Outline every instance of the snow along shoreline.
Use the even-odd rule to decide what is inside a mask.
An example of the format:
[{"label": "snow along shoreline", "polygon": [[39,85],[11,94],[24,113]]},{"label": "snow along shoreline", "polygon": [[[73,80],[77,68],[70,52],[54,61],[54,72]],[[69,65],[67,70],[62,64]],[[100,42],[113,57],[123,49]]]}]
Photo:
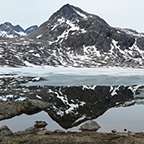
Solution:
[{"label": "snow along shoreline", "polygon": [[41,76],[58,75],[74,75],[91,76],[105,75],[112,76],[144,76],[144,69],[136,68],[130,68],[112,67],[107,67],[89,68],[85,68],[69,67],[57,66],[59,67],[47,66],[36,66],[34,67],[20,67],[16,68],[12,67],[0,67],[0,75],[10,74],[11,75],[29,76]]}]

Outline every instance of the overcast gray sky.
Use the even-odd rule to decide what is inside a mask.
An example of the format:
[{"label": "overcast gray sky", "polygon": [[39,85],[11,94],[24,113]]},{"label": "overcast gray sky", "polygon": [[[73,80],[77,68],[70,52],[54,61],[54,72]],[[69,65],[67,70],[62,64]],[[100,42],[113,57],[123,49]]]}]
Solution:
[{"label": "overcast gray sky", "polygon": [[25,28],[31,25],[35,24],[39,25],[47,20],[50,16],[52,14],[56,11],[62,6],[68,3],[77,6],[86,11],[100,16],[100,17],[105,19],[110,25],[117,27],[131,28],[136,30],[139,31],[144,32],[144,16],[143,18],[144,10],[144,0],[0,0],[0,23],[2,23],[6,21],[12,22],[14,24],[19,24]]}]

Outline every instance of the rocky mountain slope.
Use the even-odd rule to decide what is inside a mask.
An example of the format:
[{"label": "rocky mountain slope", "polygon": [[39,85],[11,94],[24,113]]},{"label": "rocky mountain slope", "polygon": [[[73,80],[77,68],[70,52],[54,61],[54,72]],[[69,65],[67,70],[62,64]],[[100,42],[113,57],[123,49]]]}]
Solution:
[{"label": "rocky mountain slope", "polygon": [[[1,65],[21,66],[46,65],[53,65],[51,66],[60,65],[66,66],[87,67],[110,66],[133,67],[144,67],[144,34],[135,31],[130,29],[124,29],[111,27],[109,24],[99,17],[95,15],[86,12],[77,7],[68,4],[65,5],[51,16],[48,21],[42,24],[38,29],[36,28],[27,38],[12,40],[9,39],[5,40],[0,40],[1,55],[0,60]],[[11,58],[7,57],[8,54]]]},{"label": "rocky mountain slope", "polygon": [[19,25],[14,26],[14,24],[13,26],[10,22],[6,22],[2,24],[0,24],[0,37],[12,38],[16,37],[25,36],[35,31],[35,30],[39,27],[35,25],[30,27],[25,30]]}]

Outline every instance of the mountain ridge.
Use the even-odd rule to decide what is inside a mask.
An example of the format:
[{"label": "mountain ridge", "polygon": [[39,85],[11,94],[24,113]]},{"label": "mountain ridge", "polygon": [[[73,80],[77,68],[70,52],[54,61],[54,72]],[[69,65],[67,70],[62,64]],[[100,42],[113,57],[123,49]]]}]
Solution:
[{"label": "mountain ridge", "polygon": [[[19,65],[23,66],[46,65],[50,65],[54,66],[61,65],[65,66],[84,67],[92,67],[109,66],[132,67],[144,67],[144,34],[135,31],[130,29],[126,29],[116,28],[111,26],[103,19],[96,15],[87,13],[79,8],[68,4],[66,4],[53,14],[50,18],[22,40],[18,40],[15,42],[11,43],[7,41],[7,45],[4,47],[10,47],[9,52],[14,54],[13,51],[15,51],[15,59],[21,63],[15,64],[15,60],[14,62],[8,60],[4,63],[10,63],[15,66]],[[15,43],[19,43],[19,47],[15,44]]]},{"label": "mountain ridge", "polygon": [[[24,29],[19,25],[13,25],[13,24],[9,22],[5,22],[5,23],[0,24],[0,37],[4,37],[11,38],[25,36],[35,31],[38,27],[39,26],[35,25],[29,27],[25,29]],[[31,32],[30,30],[31,27]]]}]

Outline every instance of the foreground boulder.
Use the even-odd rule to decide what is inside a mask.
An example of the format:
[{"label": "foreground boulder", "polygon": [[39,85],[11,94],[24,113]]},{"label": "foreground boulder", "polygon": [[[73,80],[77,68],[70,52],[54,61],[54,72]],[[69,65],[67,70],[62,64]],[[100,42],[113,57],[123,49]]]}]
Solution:
[{"label": "foreground boulder", "polygon": [[65,133],[65,131],[60,129],[57,129],[53,132],[56,133]]},{"label": "foreground boulder", "polygon": [[7,136],[9,136],[13,134],[11,130],[6,126],[2,126],[1,128],[0,126],[0,137]]},{"label": "foreground boulder", "polygon": [[84,124],[80,126],[80,130],[83,131],[97,131],[100,127],[98,123],[94,121],[89,121]]},{"label": "foreground boulder", "polygon": [[46,127],[47,125],[48,124],[44,121],[36,121],[34,127],[34,128],[39,129],[41,129],[42,127],[42,129]]}]

